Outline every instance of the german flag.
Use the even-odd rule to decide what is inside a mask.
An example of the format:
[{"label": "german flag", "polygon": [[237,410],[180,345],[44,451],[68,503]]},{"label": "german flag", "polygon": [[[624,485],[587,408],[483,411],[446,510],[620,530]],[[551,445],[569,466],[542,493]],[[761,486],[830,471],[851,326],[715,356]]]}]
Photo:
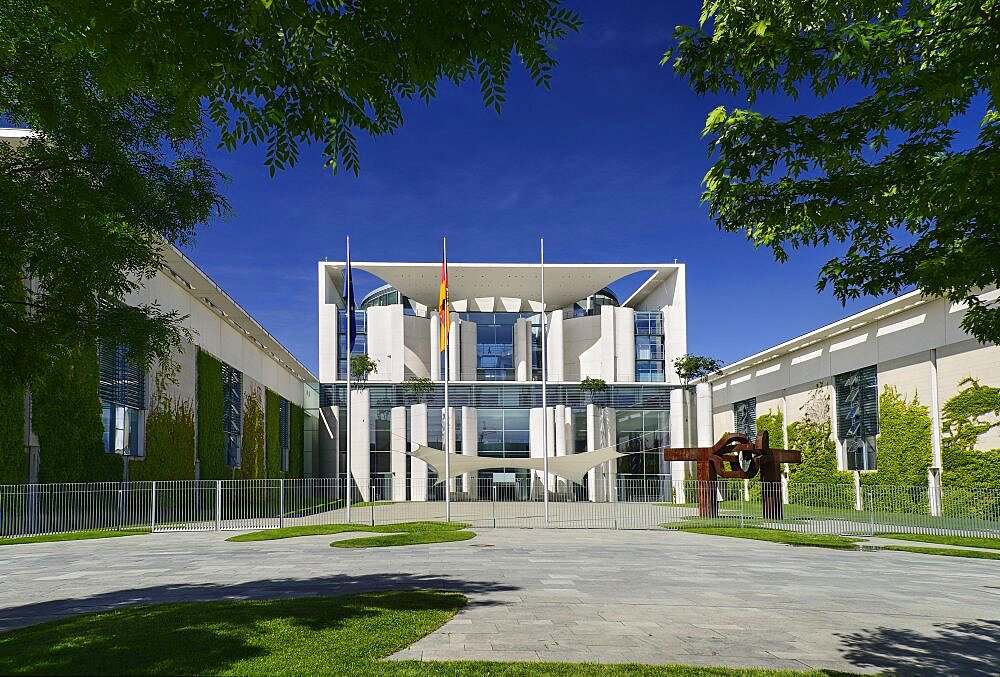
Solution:
[{"label": "german flag", "polygon": [[446,254],[445,253],[442,260],[441,275],[439,293],[439,301],[438,312],[441,326],[439,346],[440,352],[444,352],[448,345],[450,325],[450,313],[448,299],[448,278]]}]

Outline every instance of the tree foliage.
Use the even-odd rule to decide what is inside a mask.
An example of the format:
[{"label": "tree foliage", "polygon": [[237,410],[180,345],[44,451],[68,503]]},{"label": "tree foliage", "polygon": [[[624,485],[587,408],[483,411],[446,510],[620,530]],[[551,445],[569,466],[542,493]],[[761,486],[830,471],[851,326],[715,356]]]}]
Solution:
[{"label": "tree foliage", "polygon": [[[831,287],[838,300],[900,291],[910,286],[970,304],[962,327],[982,341],[1000,342],[1000,304],[979,299],[976,292],[1000,280],[1000,57],[1000,4],[992,0],[849,0],[819,3],[796,0],[704,0],[700,26],[678,26],[674,45],[663,58],[700,93],[745,95],[752,107],[760,95],[837,97],[836,109],[816,114],[779,117],[748,108],[716,108],[708,116],[704,131],[716,160],[706,175],[704,197],[719,228],[743,233],[757,246],[769,247],[778,261],[786,261],[791,249],[839,244],[846,249],[822,267],[817,288]],[[977,134],[959,134],[963,119],[979,123]]]},{"label": "tree foliage", "polygon": [[718,372],[723,367],[723,362],[715,358],[690,354],[686,354],[677,358],[673,362],[674,368],[679,377],[685,382]]},{"label": "tree foliage", "polygon": [[[148,367],[155,359],[166,360],[185,337],[178,327],[180,316],[151,304],[128,307],[121,302],[160,267],[163,242],[186,243],[198,225],[230,210],[218,187],[221,176],[205,158],[204,142],[217,131],[223,148],[263,144],[271,173],[296,163],[303,145],[317,144],[328,167],[360,171],[356,134],[386,135],[402,125],[404,100],[433,100],[440,82],[479,81],[485,105],[499,110],[515,55],[537,85],[548,85],[554,65],[553,44],[580,26],[576,15],[553,0],[344,0],[230,0],[177,3],[171,0],[135,0],[126,4],[93,0],[0,0],[0,114],[6,124],[34,129],[38,135],[12,144],[0,141],[0,268],[25,273],[11,279],[4,274],[0,295],[0,362],[6,366],[3,375],[25,383],[62,355],[97,340],[126,345],[131,359]],[[19,279],[26,275],[35,282],[25,299]]]},{"label": "tree foliage", "polygon": [[418,402],[423,402],[428,394],[434,390],[434,383],[430,378],[424,377],[409,377],[403,384],[403,389],[408,393],[412,394]]},{"label": "tree foliage", "polygon": [[351,356],[350,365],[351,375],[358,387],[363,387],[371,373],[377,373],[377,361],[365,354]]}]

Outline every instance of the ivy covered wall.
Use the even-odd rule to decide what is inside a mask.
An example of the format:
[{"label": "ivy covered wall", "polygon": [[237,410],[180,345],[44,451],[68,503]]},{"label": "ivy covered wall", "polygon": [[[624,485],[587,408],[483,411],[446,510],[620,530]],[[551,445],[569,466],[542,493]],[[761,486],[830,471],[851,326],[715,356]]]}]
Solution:
[{"label": "ivy covered wall", "polygon": [[905,398],[891,385],[885,385],[879,397],[879,433],[876,446],[876,473],[862,473],[861,480],[864,486],[882,485],[905,486],[927,486],[927,472],[932,460],[931,419],[928,407],[920,403],[915,393],[910,401]]},{"label": "ivy covered wall", "polygon": [[290,432],[289,468],[288,477],[302,478],[304,474],[303,464],[304,458],[304,412],[302,407],[289,402]]},{"label": "ivy covered wall", "polygon": [[240,467],[237,473],[240,479],[262,479],[266,477],[267,467],[264,433],[265,423],[263,397],[260,387],[251,386],[246,389],[243,401],[243,415],[241,445],[241,460]]},{"label": "ivy covered wall", "polygon": [[199,350],[197,358],[197,443],[200,468],[200,480],[232,479],[233,471],[225,462],[225,454],[223,428],[223,396],[222,363],[205,351]]},{"label": "ivy covered wall", "polygon": [[24,394],[20,387],[13,384],[5,383],[0,385],[0,484],[13,484],[27,482],[28,468],[27,457],[23,444],[24,410]]},{"label": "ivy covered wall", "polygon": [[976,379],[966,378],[958,384],[964,387],[942,406],[942,426],[943,430],[942,449],[942,483],[946,486],[1000,488],[1000,449],[976,450],[979,436],[1000,424],[1000,388],[982,385]]},{"label": "ivy covered wall", "polygon": [[123,474],[122,457],[104,452],[100,401],[98,395],[99,373],[97,350],[95,346],[75,350],[53,365],[50,371],[36,383],[33,389],[33,426],[39,440],[40,450],[39,482],[61,482],[121,481]]},{"label": "ivy covered wall", "polygon": [[171,397],[158,391],[152,409],[146,414],[145,455],[143,460],[130,462],[129,474],[130,480],[169,480],[194,479],[195,439],[195,424],[194,407],[190,401]]}]

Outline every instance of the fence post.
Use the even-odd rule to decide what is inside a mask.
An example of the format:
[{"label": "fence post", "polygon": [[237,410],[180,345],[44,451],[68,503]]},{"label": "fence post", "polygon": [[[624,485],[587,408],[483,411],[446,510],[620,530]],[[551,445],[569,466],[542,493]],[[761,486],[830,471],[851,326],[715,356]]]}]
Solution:
[{"label": "fence post", "polygon": [[155,531],[156,517],[156,503],[157,505],[156,496],[156,482],[154,479],[152,482],[151,501],[151,532]]},{"label": "fence post", "polygon": [[371,526],[374,527],[375,525],[375,503],[377,503],[373,500],[370,505],[371,509]]},{"label": "fence post", "polygon": [[284,528],[285,507],[285,503],[284,499],[285,495],[284,488],[284,478],[279,478],[279,528]]},{"label": "fence post", "polygon": [[613,519],[614,525],[614,529],[617,530],[618,528],[618,511],[617,509],[618,501],[616,500],[612,501]]},{"label": "fence post", "polygon": [[494,483],[492,487],[492,514],[493,528],[496,529],[496,501],[497,489]]},{"label": "fence post", "polygon": [[[744,515],[745,511],[744,507],[745,503],[744,499],[746,495],[744,492],[740,492],[740,503],[739,501],[740,509],[740,516],[739,514],[740,522],[740,528],[744,528]],[[762,482],[762,493],[764,490]]]},{"label": "fence post", "polygon": [[872,536],[876,535],[875,534],[875,526],[874,505],[873,496],[874,490],[870,489],[867,493],[868,503],[868,507],[870,518],[870,531]]},{"label": "fence post", "polygon": [[216,509],[215,530],[220,532],[221,528],[222,490],[222,480],[216,480]]}]

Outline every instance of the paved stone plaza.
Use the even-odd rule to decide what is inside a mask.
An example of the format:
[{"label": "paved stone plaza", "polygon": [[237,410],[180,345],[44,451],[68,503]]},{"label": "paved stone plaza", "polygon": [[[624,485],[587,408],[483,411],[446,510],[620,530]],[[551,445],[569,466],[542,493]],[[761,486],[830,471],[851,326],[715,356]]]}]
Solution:
[{"label": "paved stone plaza", "polygon": [[471,602],[452,622],[399,654],[398,658],[530,660],[667,663],[804,669],[812,667],[864,672],[895,671],[905,674],[996,675],[1000,664],[1000,562],[888,552],[843,552],[665,531],[482,529],[474,540],[460,543],[367,550],[330,549],[331,535],[254,543],[224,543],[229,533],[182,533],[0,548],[0,629],[10,629],[58,617],[130,604],[187,600],[327,594],[386,588],[430,588],[462,591]]}]

